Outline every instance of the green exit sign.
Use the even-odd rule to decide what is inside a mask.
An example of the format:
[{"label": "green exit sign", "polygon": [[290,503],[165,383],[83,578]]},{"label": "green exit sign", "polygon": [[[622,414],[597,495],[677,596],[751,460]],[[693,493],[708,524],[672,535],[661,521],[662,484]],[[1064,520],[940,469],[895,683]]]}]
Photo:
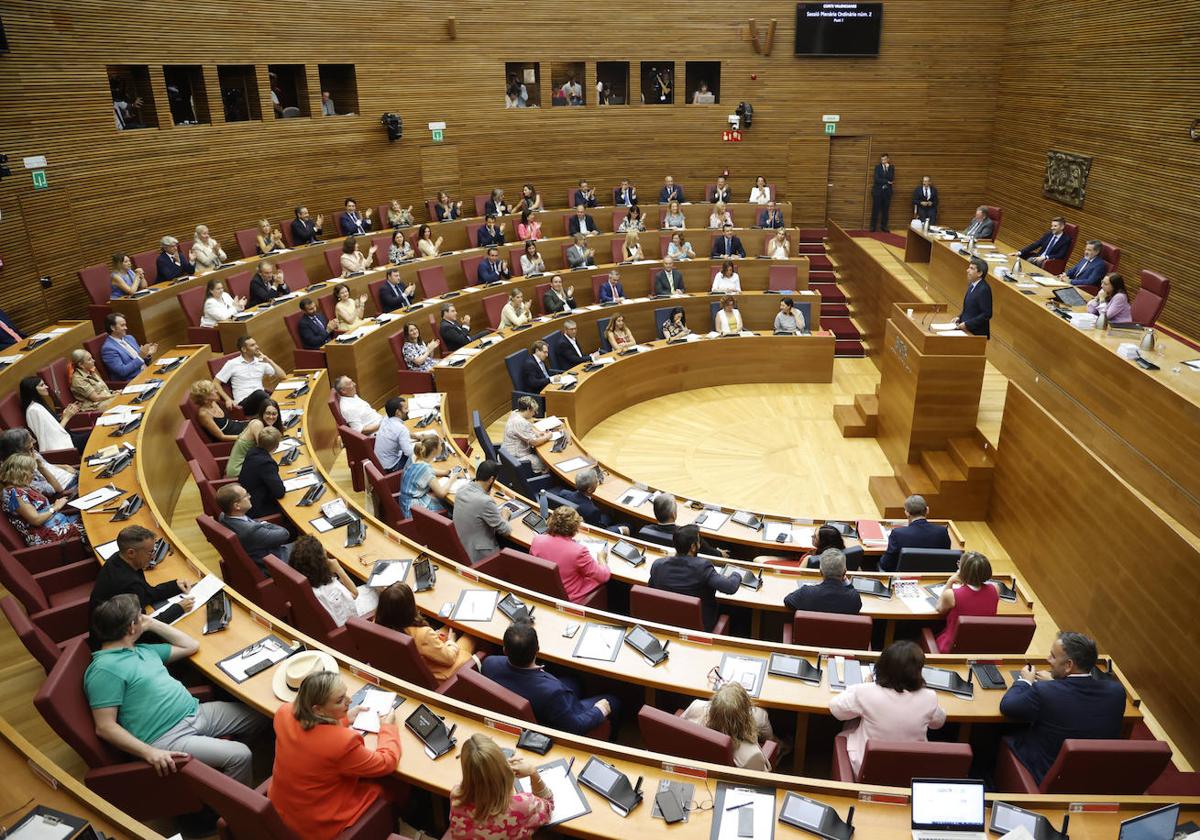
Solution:
[{"label": "green exit sign", "polygon": [[443,129],[432,129],[432,141],[435,143],[439,143],[443,142],[444,136]]},{"label": "green exit sign", "polygon": [[824,133],[828,135],[832,135],[836,133],[837,122],[826,122],[824,125]]},{"label": "green exit sign", "polygon": [[35,190],[41,190],[48,189],[48,182],[45,170],[34,170],[32,173],[33,186]]}]

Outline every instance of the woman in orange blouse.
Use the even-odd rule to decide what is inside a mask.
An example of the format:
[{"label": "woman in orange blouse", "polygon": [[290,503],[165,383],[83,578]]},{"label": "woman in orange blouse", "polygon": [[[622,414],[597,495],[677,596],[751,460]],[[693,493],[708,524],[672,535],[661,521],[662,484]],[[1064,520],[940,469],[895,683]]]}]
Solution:
[{"label": "woman in orange blouse", "polygon": [[350,708],[348,688],[337,672],[317,671],[305,677],[293,702],[281,706],[274,715],[276,746],[274,766],[268,796],[285,825],[308,840],[332,840],[359,818],[379,798],[395,789],[368,779],[391,777],[397,769],[401,748],[394,711],[383,716],[375,750],[366,746],[362,735],[348,726],[359,710]]},{"label": "woman in orange blouse", "polygon": [[470,661],[478,662],[473,656],[475,647],[474,640],[468,636],[455,637],[453,630],[448,626],[438,631],[429,626],[416,607],[413,593],[409,586],[401,582],[392,585],[381,591],[375,617],[376,624],[410,635],[416,643],[419,652],[437,680],[444,681]]}]

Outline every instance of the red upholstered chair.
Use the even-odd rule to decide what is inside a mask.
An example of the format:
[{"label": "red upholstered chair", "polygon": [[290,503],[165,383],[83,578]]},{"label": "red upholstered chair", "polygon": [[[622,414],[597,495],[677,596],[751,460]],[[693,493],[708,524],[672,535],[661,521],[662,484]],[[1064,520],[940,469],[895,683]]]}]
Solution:
[{"label": "red upholstered chair", "polygon": [[289,248],[295,248],[295,243],[292,234],[292,229],[291,225],[294,218],[293,217],[277,223],[280,229],[286,246]]},{"label": "red upholstered chair", "polygon": [[[471,668],[461,668],[447,684],[443,692],[447,696],[510,717],[532,723],[536,723],[531,704],[528,699],[514,693]],[[606,720],[585,735],[600,740],[607,740],[611,732],[611,723]]]},{"label": "red upholstered chair", "polygon": [[291,291],[300,291],[310,286],[310,280],[302,258],[297,257],[289,260],[278,262],[277,267],[282,273],[285,283]]},{"label": "red upholstered chair", "polygon": [[[157,282],[157,258],[162,251],[161,247],[141,252],[131,255],[135,268],[141,268],[148,283],[152,285]],[[180,253],[186,255],[188,251],[184,250],[181,242],[180,249]]]},{"label": "red upholstered chair", "polygon": [[249,271],[244,271],[229,276],[225,282],[228,290],[230,294],[236,297],[248,298],[250,286],[253,276],[253,272]]},{"label": "red upholstered chair", "polygon": [[86,633],[69,636],[58,642],[33,622],[15,598],[10,595],[0,598],[0,610],[8,620],[14,631],[32,657],[42,666],[45,672],[49,673],[60,657],[65,643],[77,639],[86,639]]},{"label": "red upholstered chair", "polygon": [[244,595],[262,609],[282,620],[287,620],[289,612],[288,601],[276,580],[265,574],[249,556],[234,533],[214,517],[206,514],[196,518],[197,525],[208,541],[218,551],[221,576],[231,588]]},{"label": "red upholstered chair", "polygon": [[202,804],[191,793],[179,773],[160,778],[152,766],[140,759],[132,759],[100,739],[96,733],[92,713],[83,688],[83,675],[91,661],[91,655],[85,640],[79,639],[67,644],[58,660],[35,695],[34,704],[51,729],[80,755],[88,766],[83,779],[88,788],[137,819],[150,820],[198,811]]},{"label": "red upholstered chair", "polygon": [[[563,601],[571,601],[565,591],[558,566],[552,562],[515,549],[504,548],[497,554],[477,565],[477,570],[514,586],[526,588]],[[578,604],[602,610],[607,608],[607,588],[601,584],[590,593]]]},{"label": "red upholstered chair", "polygon": [[111,390],[116,391],[122,389],[128,384],[128,380],[121,380],[114,377],[107,369],[102,360],[101,349],[107,337],[107,333],[102,333],[83,342],[83,346],[93,357],[96,363],[98,373]]},{"label": "red upholstered chair", "polygon": [[[705,632],[702,614],[700,598],[660,590],[640,585],[633,585],[630,592],[629,612],[632,617],[680,628],[685,628]],[[727,635],[729,626],[729,617],[722,614],[711,632],[716,635]]]},{"label": "red upholstered chair", "polygon": [[859,650],[870,650],[873,623],[869,616],[802,611],[795,611],[792,624],[783,627],[783,643],[826,648],[837,648]]},{"label": "red upholstered chair", "polygon": [[281,596],[289,603],[290,622],[303,633],[349,656],[357,657],[357,651],[344,626],[338,627],[333,618],[317,598],[311,584],[301,573],[269,553],[264,559],[270,576],[278,586]]},{"label": "red upholstered chair", "polygon": [[107,264],[98,264],[80,269],[77,273],[80,281],[90,301],[87,308],[88,317],[92,322],[97,333],[103,332],[105,328],[105,318],[111,310],[109,303],[111,292],[111,270]]},{"label": "red upholstered chair", "polygon": [[327,404],[335,421],[335,426],[348,425],[345,420],[340,410],[339,397],[335,389],[331,387],[327,399]]},{"label": "red upholstered chair", "polygon": [[[591,275],[591,280],[593,295],[593,301],[599,303],[600,288],[608,282],[608,271]],[[569,285],[565,279],[564,284]]]},{"label": "red upholstered chair", "polygon": [[[533,290],[534,303],[535,311],[543,315],[547,314],[545,310],[544,300],[544,296],[550,287],[549,283],[536,284]],[[564,283],[564,291],[569,284]]]},{"label": "red upholstered chair", "polygon": [[[570,221],[575,215],[573,208],[572,211],[560,214],[561,224],[561,236],[571,236],[570,229]],[[548,231],[549,225],[549,218],[545,218],[543,222],[543,234],[547,236],[551,235]]]},{"label": "red upholstered chair", "polygon": [[[964,654],[982,654],[1021,653],[1027,650],[1036,630],[1036,622],[1032,616],[964,616],[959,619],[959,624],[947,653]],[[922,628],[922,643],[927,653],[938,653],[935,634],[931,628]]]},{"label": "red upholstered chair", "polygon": [[236,482],[237,478],[225,478],[209,479],[202,468],[196,460],[187,460],[189,471],[197,485],[203,508],[205,514],[214,518],[218,517],[221,512],[215,497],[220,487]]},{"label": "red upholstered chair", "polygon": [[490,324],[493,329],[498,329],[500,325],[502,311],[504,306],[508,299],[508,293],[502,292],[497,294],[489,295],[483,298],[482,303]]},{"label": "red upholstered chair", "polygon": [[1109,272],[1113,272],[1118,270],[1121,253],[1121,249],[1119,247],[1107,242],[1101,241],[1101,246],[1099,255],[1107,264]]},{"label": "red upholstered chair", "polygon": [[399,394],[414,394],[431,392],[435,390],[434,378],[432,373],[409,370],[403,356],[403,346],[405,337],[403,332],[398,332],[389,337],[389,343],[398,367],[397,374]]},{"label": "red upholstered chair", "polygon": [[329,271],[329,276],[335,278],[341,276],[342,271],[340,259],[343,251],[339,248],[327,250],[324,253],[325,261]]},{"label": "red upholstered chair", "polygon": [[993,223],[993,232],[992,239],[998,239],[1003,215],[1002,208],[990,206],[986,206],[985,209],[989,218]]},{"label": "red upholstered chair", "polygon": [[437,202],[436,197],[433,199],[428,199],[425,201],[425,205],[429,222],[433,223],[437,222],[437,217],[436,206]]},{"label": "red upholstered chair", "polygon": [[[94,558],[80,559],[81,549],[70,549],[74,558],[66,565],[46,569],[34,561],[28,551],[0,549],[0,582],[21,604],[28,616],[28,620],[53,640],[63,641],[87,632],[89,619],[88,602],[100,566]],[[26,560],[31,560],[32,568],[26,565]],[[44,552],[38,558],[48,556]]]},{"label": "red upholstered chair", "polygon": [[798,291],[798,268],[793,265],[771,265],[768,270],[768,289],[774,291]]},{"label": "red upholstered chair", "polygon": [[187,321],[187,342],[193,344],[208,344],[215,352],[220,353],[222,349],[220,333],[217,328],[201,326],[201,318],[206,297],[206,290],[204,286],[198,286],[179,292],[177,299]]},{"label": "red upholstered chair", "polygon": [[[76,401],[70,387],[69,367],[67,358],[58,358],[37,373],[46,384],[58,408],[62,409]],[[74,430],[89,430],[94,427],[96,418],[101,414],[98,410],[90,412],[77,412],[67,423],[67,428]]]},{"label": "red upholstered chair", "polygon": [[235,238],[242,256],[246,258],[256,257],[257,253],[257,227],[252,228],[235,230]]},{"label": "red upholstered chair", "polygon": [[449,286],[442,266],[432,266],[432,267],[417,269],[417,276],[423,296],[427,298],[439,297],[449,291]]},{"label": "red upholstered chair", "polygon": [[228,459],[227,455],[217,455],[205,443],[201,437],[197,426],[189,419],[184,419],[177,430],[176,439],[177,446],[185,460],[193,460],[197,462],[203,473],[210,481],[215,481],[223,478]]},{"label": "red upholstered chair", "polygon": [[508,258],[513,276],[523,276],[523,268],[521,264],[521,258],[524,253],[524,244],[509,247],[508,254]]},{"label": "red upholstered chair", "polygon": [[1170,762],[1171,748],[1164,742],[1152,740],[1065,739],[1055,761],[1039,785],[1012,751],[1007,741],[1003,741],[996,768],[995,783],[996,791],[1039,794],[1141,795],[1162,773]]},{"label": "red upholstered chair", "polygon": [[[479,247],[479,231],[483,226],[485,222],[467,222],[465,227],[469,248]],[[484,212],[480,211],[477,215],[482,216]]]},{"label": "red upholstered chair", "polygon": [[1141,286],[1131,305],[1131,321],[1147,326],[1153,326],[1157,321],[1164,307],[1170,292],[1171,282],[1166,276],[1158,272],[1143,268],[1140,275]]},{"label": "red upholstered chair", "polygon": [[285,316],[284,321],[287,330],[294,344],[294,368],[298,370],[307,369],[324,369],[327,363],[325,352],[321,349],[313,350],[305,348],[301,340],[298,326],[301,318],[305,316],[302,311],[296,311]]},{"label": "red upholstered chair", "polygon": [[615,209],[612,214],[612,231],[617,232],[621,223],[628,216],[628,208],[623,207]]},{"label": "red upholstered chair", "polygon": [[[444,681],[437,680],[419,651],[413,638],[406,633],[397,631],[365,618],[354,616],[347,620],[346,628],[354,643],[361,660],[374,667],[430,690],[442,692],[454,678],[453,675]],[[466,667],[470,668],[470,659]]]},{"label": "red upholstered chair", "polygon": [[370,300],[374,307],[374,311],[381,313],[384,311],[381,301],[381,292],[382,288],[386,282],[386,279],[381,279],[368,283],[367,290]]},{"label": "red upholstered chair", "polygon": [[404,518],[396,495],[399,491],[403,473],[402,469],[386,475],[373,461],[365,461],[362,465],[368,491],[374,499],[376,516],[389,526],[411,538],[417,536],[412,518]]},{"label": "red upholstered chair", "polygon": [[1064,227],[1065,234],[1068,238],[1069,242],[1068,249],[1065,258],[1057,260],[1048,260],[1043,263],[1043,268],[1048,272],[1054,275],[1058,275],[1064,272],[1071,259],[1072,254],[1078,237],[1078,225],[1071,223],[1066,223]]},{"label": "red upholstered chair", "polygon": [[477,253],[461,259],[460,263],[463,274],[464,280],[466,286],[473,286],[478,284],[478,268],[485,258],[486,254],[482,253]]},{"label": "red upholstered chair", "polygon": [[420,506],[412,506],[411,511],[418,543],[436,553],[467,566],[471,566],[470,557],[458,536],[451,519]]},{"label": "red upholstered chair", "polygon": [[850,759],[845,737],[836,737],[835,742],[833,779],[843,782],[909,787],[913,778],[968,778],[973,754],[970,745],[963,743],[867,741],[859,774],[855,776]]},{"label": "red upholstered chair", "polygon": [[[477,194],[473,196],[473,200],[475,209],[475,216],[480,217],[484,217],[487,203],[490,199],[490,193],[484,194]],[[476,240],[472,236],[471,243],[474,244]]]},{"label": "red upholstered chair", "polygon": [[702,761],[716,764],[733,765],[734,744],[730,736],[720,733],[705,726],[645,704],[638,712],[638,724],[646,749],[687,760]]},{"label": "red upholstered chair", "polygon": [[439,328],[440,314],[440,307],[438,307],[439,312],[436,316],[433,312],[428,313],[428,318],[432,334],[434,338],[438,343],[440,356],[444,357],[449,353],[449,349],[443,339]]},{"label": "red upholstered chair", "polygon": [[624,241],[623,237],[614,237],[610,243],[612,258],[612,262],[619,263],[623,261],[624,257],[623,245]]},{"label": "red upholstered chair", "polygon": [[370,241],[371,245],[377,249],[373,259],[376,266],[381,267],[389,264],[389,255],[391,243],[391,237],[387,235],[380,236],[371,236]]},{"label": "red upholstered chair", "polygon": [[346,451],[348,469],[351,472],[353,490],[360,492],[364,490],[366,485],[363,476],[363,465],[368,462],[374,463],[382,470],[374,451],[374,438],[355,431],[347,425],[339,425],[338,432]]},{"label": "red upholstered chair", "polygon": [[[233,445],[233,441],[219,440],[215,442],[200,424],[197,406],[191,400],[189,394],[184,394],[179,403],[180,410],[184,417],[196,426],[204,443],[215,457],[226,457],[230,455]],[[236,407],[226,411],[233,419],[244,419],[244,413]]]}]

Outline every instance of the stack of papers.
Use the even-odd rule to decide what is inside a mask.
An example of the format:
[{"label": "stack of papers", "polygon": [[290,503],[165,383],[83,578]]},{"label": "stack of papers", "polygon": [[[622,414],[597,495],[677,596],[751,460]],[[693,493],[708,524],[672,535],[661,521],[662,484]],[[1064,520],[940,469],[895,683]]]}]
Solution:
[{"label": "stack of papers", "polygon": [[577,537],[575,541],[587,548],[594,561],[599,562],[603,551],[609,547],[608,541],[590,538]]},{"label": "stack of papers", "polygon": [[218,577],[210,573],[194,585],[187,594],[181,594],[173,597],[158,610],[153,613],[151,617],[156,617],[170,606],[183,600],[191,598],[193,603],[191,607],[187,612],[182,614],[179,618],[189,615],[204,606],[210,599],[224,588],[224,582]]},{"label": "stack of papers", "polygon": [[339,341],[348,342],[356,340],[378,329],[380,325],[372,323],[368,323],[353,330],[343,333],[337,337]]},{"label": "stack of papers", "polygon": [[[538,767],[539,775],[543,782],[553,794],[553,806],[549,826],[554,826],[590,812],[590,807],[584,798],[578,785],[570,774],[568,762],[560,759],[549,764]],[[515,782],[519,791],[527,793],[531,792],[531,783],[529,777],[522,777]]]},{"label": "stack of papers", "polygon": [[377,566],[372,575],[364,585],[373,588],[385,588],[395,583],[401,582],[405,579],[410,565],[410,561],[404,560],[397,560]]},{"label": "stack of papers", "polygon": [[408,403],[410,408],[415,407],[425,409],[434,409],[440,407],[443,398],[443,394],[436,392],[417,394],[409,398]]},{"label": "stack of papers", "polygon": [[290,492],[299,489],[315,485],[320,481],[315,473],[311,472],[283,480],[285,491]]},{"label": "stack of papers", "polygon": [[109,542],[104,543],[95,547],[95,553],[101,560],[106,562],[118,552],[118,545],[115,539]]},{"label": "stack of papers", "polygon": [[578,381],[576,376],[568,374],[561,375],[557,384],[560,386],[565,386],[574,384]]},{"label": "stack of papers", "polygon": [[555,429],[562,425],[562,420],[556,416],[549,416],[535,422],[535,427],[539,430],[545,432]]},{"label": "stack of papers", "polygon": [[142,408],[133,406],[121,406],[104,412],[96,421],[96,426],[121,426],[137,417],[141,414]]},{"label": "stack of papers", "polygon": [[182,360],[183,357],[166,356],[155,360],[154,364],[160,366],[168,366]]},{"label": "stack of papers", "polygon": [[929,325],[929,329],[934,332],[947,332],[958,329],[957,323],[951,322],[942,322],[940,323],[932,323]]},{"label": "stack of papers", "polygon": [[564,472],[573,472],[591,466],[592,462],[588,459],[584,457],[575,457],[555,464],[556,468]]},{"label": "stack of papers", "polygon": [[294,438],[283,437],[274,452],[275,454],[288,451],[301,445],[299,441]]},{"label": "stack of papers", "polygon": [[123,395],[139,395],[146,391],[150,390],[157,387],[157,383],[143,383],[139,384],[128,384],[121,392]]},{"label": "stack of papers", "polygon": [[376,733],[380,731],[381,725],[381,718],[391,712],[396,704],[397,694],[391,691],[368,688],[360,706],[360,710],[351,726],[356,730],[367,733]]},{"label": "stack of papers", "polygon": [[12,364],[18,360],[21,357],[17,355],[4,355],[0,357],[0,365],[6,366]]},{"label": "stack of papers", "polygon": [[275,390],[295,390],[300,388],[307,384],[307,380],[303,379],[298,380],[288,380],[282,381],[276,385]]},{"label": "stack of papers", "polygon": [[285,425],[289,424],[292,420],[302,416],[302,411],[295,409],[281,409],[281,423]]},{"label": "stack of papers", "polygon": [[85,511],[98,506],[123,494],[123,491],[109,485],[93,491],[70,502],[69,506],[81,511]]}]

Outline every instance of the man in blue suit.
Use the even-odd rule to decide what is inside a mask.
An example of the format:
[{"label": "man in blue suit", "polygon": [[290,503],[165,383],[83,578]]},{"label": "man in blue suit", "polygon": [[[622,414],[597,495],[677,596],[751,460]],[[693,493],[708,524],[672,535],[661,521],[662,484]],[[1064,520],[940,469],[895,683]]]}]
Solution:
[{"label": "man in blue suit", "polygon": [[539,395],[545,387],[558,379],[558,376],[552,376],[547,366],[549,351],[547,343],[542,340],[537,340],[530,349],[530,353],[523,363],[521,373],[522,383],[526,391]]},{"label": "man in blue suit", "polygon": [[299,320],[298,327],[301,342],[305,349],[318,350],[335,337],[336,319],[331,325],[326,319],[312,299],[307,297],[300,300],[299,307],[304,314]]},{"label": "man in blue suit", "polygon": [[1015,756],[1039,784],[1055,761],[1065,739],[1120,739],[1126,699],[1125,691],[1116,679],[1091,675],[1097,659],[1097,649],[1093,640],[1077,632],[1063,631],[1058,634],[1048,655],[1049,671],[1038,671],[1031,665],[1026,666],[1000,701],[1000,710],[1003,715],[1031,724],[1024,733],[1006,739]]},{"label": "man in blue suit", "polygon": [[1050,230],[1037,241],[1026,246],[1018,252],[1018,256],[1040,266],[1044,264],[1046,260],[1066,259],[1070,251],[1071,241],[1065,231],[1065,220],[1062,216],[1052,219]]},{"label": "man in blue suit", "polygon": [[746,253],[739,237],[733,234],[733,226],[727,222],[724,226],[723,235],[715,240],[710,254],[711,258],[745,258]]},{"label": "man in blue suit", "polygon": [[133,378],[145,368],[147,362],[157,350],[157,345],[151,342],[142,348],[134,336],[129,334],[125,317],[118,313],[108,313],[105,323],[107,336],[101,347],[101,361],[108,373],[117,380],[127,381]]},{"label": "man in blue suit", "polygon": [[416,283],[401,281],[399,268],[391,268],[386,273],[386,281],[380,290],[381,311],[390,312],[410,306],[416,301]]},{"label": "man in blue suit", "polygon": [[1063,274],[1060,279],[1065,280],[1076,286],[1099,286],[1108,268],[1106,261],[1100,258],[1102,243],[1098,240],[1089,240],[1085,246],[1083,258]]},{"label": "man in blue suit", "polygon": [[479,247],[485,247],[493,245],[501,245],[505,244],[505,237],[502,225],[497,224],[497,216],[493,213],[487,213],[485,221],[485,225],[480,228],[477,237]]},{"label": "man in blue suit", "polygon": [[487,249],[486,259],[479,264],[477,275],[479,284],[484,284],[502,281],[511,276],[511,269],[499,256],[498,248],[492,246]]},{"label": "man in blue suit", "polygon": [[759,214],[758,221],[758,227],[766,229],[779,229],[785,227],[782,211],[776,205],[774,201],[769,201],[766,209]]},{"label": "man in blue suit", "polygon": [[631,207],[638,204],[638,200],[636,190],[627,179],[622,179],[620,186],[614,190],[614,204],[618,206]]},{"label": "man in blue suit", "polygon": [[972,257],[968,265],[967,272],[968,287],[964,296],[962,310],[955,322],[957,326],[966,330],[973,335],[990,337],[990,319],[992,315],[992,297],[990,287],[986,281],[987,265],[982,258]]},{"label": "man in blue suit", "polygon": [[625,298],[624,290],[619,278],[619,272],[612,270],[609,274],[607,281],[600,286],[598,300],[601,304],[613,302],[622,302]]},{"label": "man in blue suit", "polygon": [[884,571],[893,572],[897,569],[901,548],[919,548],[950,549],[951,543],[947,527],[928,522],[928,505],[922,496],[912,495],[905,500],[904,507],[908,524],[894,529],[890,532],[887,547],[879,562],[879,568]]},{"label": "man in blue suit", "polygon": [[594,188],[585,180],[579,181],[579,187],[574,193],[573,203],[577,206],[581,205],[588,208],[593,208],[597,206],[597,201]]},{"label": "man in blue suit", "polygon": [[160,242],[161,250],[156,259],[156,274],[158,282],[165,282],[192,275],[194,271],[194,267],[187,255],[181,251],[178,240],[174,237],[164,236]]},{"label": "man in blue suit", "polygon": [[675,184],[672,176],[669,175],[664,178],[664,185],[660,191],[659,204],[668,204],[672,201],[677,201],[682,204],[686,201],[682,187]]},{"label": "man in blue suit", "polygon": [[358,214],[356,201],[348,197],[345,201],[345,212],[339,216],[339,222],[340,230],[343,236],[363,235],[372,230],[372,210],[369,206],[363,215]]}]

